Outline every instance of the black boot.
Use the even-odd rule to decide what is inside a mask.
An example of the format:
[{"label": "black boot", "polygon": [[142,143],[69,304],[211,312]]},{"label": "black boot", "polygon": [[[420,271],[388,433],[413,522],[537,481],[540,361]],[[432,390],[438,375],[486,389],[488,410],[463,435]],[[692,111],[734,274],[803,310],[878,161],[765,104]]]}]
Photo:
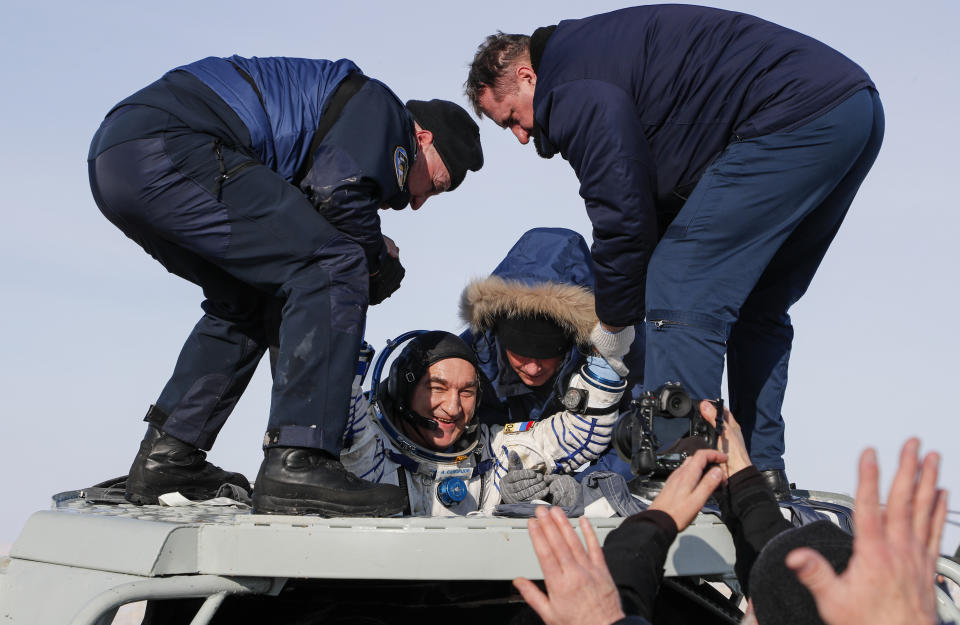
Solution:
[{"label": "black boot", "polygon": [[790,498],[792,494],[791,490],[795,486],[790,484],[784,470],[771,469],[760,471],[767,484],[773,491],[778,500],[785,500]]},{"label": "black boot", "polygon": [[131,467],[126,483],[125,499],[138,505],[157,504],[159,496],[165,493],[176,491],[190,499],[201,500],[213,498],[222,484],[233,484],[250,491],[251,487],[247,479],[241,474],[226,471],[206,461],[206,452],[163,432],[154,425],[150,425]]},{"label": "black boot", "polygon": [[326,452],[316,449],[292,447],[272,447],[265,450],[265,457],[256,479],[253,497],[254,512],[262,514],[317,514],[325,516],[391,516],[402,512],[406,502],[405,492],[395,485],[379,484],[360,479],[346,470],[341,463]]}]

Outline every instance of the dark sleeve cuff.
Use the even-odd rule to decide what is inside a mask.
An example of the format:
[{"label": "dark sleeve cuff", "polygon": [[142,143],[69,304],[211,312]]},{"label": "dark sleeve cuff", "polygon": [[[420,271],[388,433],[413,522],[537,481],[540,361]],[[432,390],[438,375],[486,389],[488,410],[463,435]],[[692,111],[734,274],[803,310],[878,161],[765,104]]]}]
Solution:
[{"label": "dark sleeve cuff", "polygon": [[621,525],[607,536],[603,548],[605,558],[613,579],[618,588],[625,613],[649,619],[652,615],[653,605],[662,576],[667,553],[678,532],[676,524],[667,513],[657,510],[648,510],[627,518]]},{"label": "dark sleeve cuff", "polygon": [[720,499],[722,519],[731,533],[736,551],[735,571],[745,594],[749,595],[749,574],[757,557],[769,540],[778,534],[793,527],[791,523],[784,518],[774,494],[759,471],[754,466],[750,466],[731,476],[721,494]]},{"label": "dark sleeve cuff", "polygon": [[773,492],[767,484],[763,476],[755,466],[751,465],[734,474],[729,478],[726,489],[729,513],[743,521],[751,514],[760,509],[765,514],[775,513],[780,516],[779,506]]},{"label": "dark sleeve cuff", "polygon": [[381,234],[379,241],[379,250],[375,243],[369,247],[364,249],[368,264],[368,273],[372,276],[378,273],[388,253],[386,244]]},{"label": "dark sleeve cuff", "polygon": [[764,478],[755,465],[749,465],[728,478],[728,488],[735,489],[741,485],[755,482]]},{"label": "dark sleeve cuff", "polygon": [[678,529],[676,524],[672,517],[667,513],[661,510],[646,510],[628,517],[621,525],[621,528],[629,524],[638,523],[650,523],[657,527],[669,544],[673,541],[678,533]]}]

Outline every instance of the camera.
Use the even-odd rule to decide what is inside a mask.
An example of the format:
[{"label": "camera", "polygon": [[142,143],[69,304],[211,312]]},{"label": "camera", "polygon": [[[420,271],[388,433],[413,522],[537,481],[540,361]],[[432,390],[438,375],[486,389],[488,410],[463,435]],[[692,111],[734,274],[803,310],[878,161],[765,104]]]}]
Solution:
[{"label": "camera", "polygon": [[[652,391],[646,391],[637,399],[631,401],[630,406],[622,415],[613,432],[612,445],[622,459],[630,463],[631,472],[637,476],[658,478],[666,476],[681,465],[686,458],[698,449],[707,448],[716,448],[718,431],[703,418],[696,404],[679,382],[669,382]],[[689,420],[689,429],[686,435],[665,449],[661,449],[661,444],[654,431],[654,417]],[[717,427],[722,428],[723,400],[712,400],[717,409]]]}]

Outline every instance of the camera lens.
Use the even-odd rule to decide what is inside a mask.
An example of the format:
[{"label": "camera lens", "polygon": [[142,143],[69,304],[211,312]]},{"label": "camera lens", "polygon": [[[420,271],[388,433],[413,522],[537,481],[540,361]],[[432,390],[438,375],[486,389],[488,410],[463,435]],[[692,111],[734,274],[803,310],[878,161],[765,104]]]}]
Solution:
[{"label": "camera lens", "polygon": [[629,462],[632,456],[632,444],[633,428],[637,425],[635,424],[636,418],[634,412],[628,411],[623,414],[616,423],[613,430],[611,445],[622,459]]},{"label": "camera lens", "polygon": [[686,416],[690,413],[692,406],[692,401],[688,395],[681,391],[672,391],[666,399],[665,406],[666,411],[673,417],[682,417]]}]

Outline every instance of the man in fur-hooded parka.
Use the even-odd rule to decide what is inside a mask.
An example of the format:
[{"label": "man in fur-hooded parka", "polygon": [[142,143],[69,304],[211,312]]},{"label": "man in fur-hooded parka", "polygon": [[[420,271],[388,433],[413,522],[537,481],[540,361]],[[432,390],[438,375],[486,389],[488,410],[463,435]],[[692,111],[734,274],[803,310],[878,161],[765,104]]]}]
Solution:
[{"label": "man in fur-hooded parka", "polygon": [[[593,296],[594,274],[589,248],[581,235],[571,230],[560,228],[536,228],[525,232],[489,277],[471,281],[461,294],[460,316],[470,327],[460,335],[477,353],[480,368],[491,383],[503,411],[488,410],[485,415],[503,415],[508,422],[536,421],[563,410],[558,389],[565,389],[571,376],[585,362],[585,354],[590,353],[590,334],[597,321]],[[510,364],[506,345],[518,339],[515,329],[527,334],[544,329],[540,322],[528,323],[532,320],[548,320],[561,331],[556,340],[562,341],[562,356],[554,374],[538,385],[526,384]],[[612,470],[630,479],[629,465],[618,458],[615,452],[608,450],[590,470]],[[643,342],[638,340],[628,357],[631,371],[642,372]],[[628,377],[628,383],[639,387],[640,380]],[[504,319],[510,331],[504,332]],[[624,402],[631,397],[627,391]]]},{"label": "man in fur-hooded parka", "polygon": [[[460,296],[460,318],[470,326],[461,337],[476,350],[482,371],[492,383],[497,397],[506,409],[510,422],[535,421],[560,409],[554,388],[563,384],[583,361],[581,350],[589,346],[590,333],[597,320],[594,308],[592,260],[585,241],[577,232],[561,228],[536,228],[524,233],[489,277],[470,281]],[[554,335],[560,360],[555,373],[538,385],[526,384],[508,362],[506,343],[511,342],[502,335],[505,324],[526,331],[531,322],[537,329],[552,326],[558,330]]]}]

